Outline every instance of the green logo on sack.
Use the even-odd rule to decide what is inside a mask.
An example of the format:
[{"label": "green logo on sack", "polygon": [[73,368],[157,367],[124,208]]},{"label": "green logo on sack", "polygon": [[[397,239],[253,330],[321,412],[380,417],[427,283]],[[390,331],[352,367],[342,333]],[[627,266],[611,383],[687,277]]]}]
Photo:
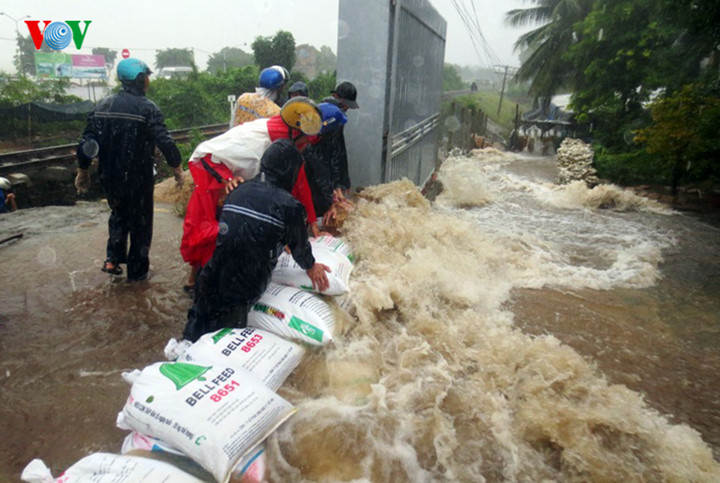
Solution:
[{"label": "green logo on sack", "polygon": [[230,328],[224,328],[219,331],[212,337],[214,345],[227,335],[231,334],[234,329]]},{"label": "green logo on sack", "polygon": [[205,380],[201,376],[213,367],[211,366],[200,366],[193,364],[178,362],[174,363],[165,363],[161,365],[159,369],[160,373],[172,381],[176,385],[176,389],[179,390],[196,379],[201,380]]},{"label": "green logo on sack", "polygon": [[300,332],[304,335],[319,342],[322,342],[323,335],[323,331],[316,327],[294,316],[292,316],[289,323],[289,327]]}]

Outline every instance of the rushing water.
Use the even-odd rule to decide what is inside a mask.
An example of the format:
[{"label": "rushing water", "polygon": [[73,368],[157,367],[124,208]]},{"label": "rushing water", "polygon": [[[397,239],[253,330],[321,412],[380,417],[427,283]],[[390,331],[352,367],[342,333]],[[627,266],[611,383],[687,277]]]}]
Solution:
[{"label": "rushing water", "polygon": [[[351,280],[351,294],[335,304],[340,333],[332,346],[312,351],[279,391],[300,410],[267,441],[270,481],[720,481],[720,390],[718,386],[720,327],[720,230],[614,187],[557,186],[552,158],[528,158],[487,150],[445,161],[439,177],[445,189],[431,204],[407,181],[366,189],[343,230],[358,259]],[[42,457],[57,473],[90,451],[118,452],[124,434],[113,423],[129,391],[118,372],[160,360],[166,339],[180,335],[189,301],[180,291],[186,271],[177,252],[182,222],[163,204],[156,213],[155,240],[151,255],[155,275],[146,285],[111,282],[99,271],[107,214],[99,203],[44,209],[0,221],[0,233],[26,232],[25,238],[0,248],[1,388],[0,418],[10,434],[0,445],[0,477],[14,478],[32,457]]]}]

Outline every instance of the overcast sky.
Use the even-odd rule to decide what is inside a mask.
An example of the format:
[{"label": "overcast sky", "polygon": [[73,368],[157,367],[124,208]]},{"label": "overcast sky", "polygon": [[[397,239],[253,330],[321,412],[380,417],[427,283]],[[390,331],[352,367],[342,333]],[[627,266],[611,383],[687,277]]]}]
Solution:
[{"label": "overcast sky", "polygon": [[[141,58],[153,67],[155,59],[155,50],[170,48],[193,48],[198,66],[205,69],[209,55],[225,47],[239,47],[251,53],[250,45],[257,36],[272,36],[280,29],[292,32],[297,45],[308,43],[318,48],[326,44],[337,52],[338,12],[338,0],[117,0],[113,1],[81,0],[1,0],[0,10],[17,19],[17,27],[22,35],[29,36],[27,27],[21,17],[29,14],[31,20],[92,20],[82,50],[78,52],[72,43],[64,52],[90,54],[93,47],[107,47],[115,50],[130,49],[131,56]],[[448,23],[445,62],[463,65],[489,65],[500,63],[514,66],[518,64],[517,55],[513,53],[513,44],[523,30],[511,29],[504,24],[504,14],[510,9],[528,7],[528,2],[520,0],[457,0],[470,10],[474,2],[481,30],[495,56],[489,58],[483,49],[478,56],[465,26],[450,0],[429,0]],[[5,16],[0,16],[0,71],[14,72],[12,61],[15,50],[15,22]]]}]

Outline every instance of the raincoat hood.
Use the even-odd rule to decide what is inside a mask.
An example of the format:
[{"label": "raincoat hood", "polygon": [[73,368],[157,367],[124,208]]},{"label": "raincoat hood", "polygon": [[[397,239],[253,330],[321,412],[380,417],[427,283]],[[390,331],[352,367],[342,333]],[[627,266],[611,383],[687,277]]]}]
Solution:
[{"label": "raincoat hood", "polygon": [[302,155],[293,142],[287,139],[280,139],[273,142],[263,155],[261,159],[261,168],[260,166],[261,178],[264,173],[265,180],[289,192],[290,192],[295,182],[303,162]]}]

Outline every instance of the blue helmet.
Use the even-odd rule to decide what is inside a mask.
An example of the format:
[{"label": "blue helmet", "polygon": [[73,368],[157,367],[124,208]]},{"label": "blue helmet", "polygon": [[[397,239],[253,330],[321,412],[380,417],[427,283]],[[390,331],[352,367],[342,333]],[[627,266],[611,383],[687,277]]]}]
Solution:
[{"label": "blue helmet", "polygon": [[260,87],[272,90],[276,90],[282,87],[285,83],[287,79],[285,74],[286,70],[279,66],[272,66],[262,70],[260,74],[259,81]]},{"label": "blue helmet", "polygon": [[328,102],[317,104],[322,116],[322,125],[320,134],[326,134],[339,128],[347,122],[347,117],[340,108],[333,104]]},{"label": "blue helmet", "polygon": [[132,81],[136,79],[139,74],[148,75],[152,73],[152,72],[145,62],[139,59],[133,58],[128,58],[119,62],[117,68],[117,74],[120,81]]}]

